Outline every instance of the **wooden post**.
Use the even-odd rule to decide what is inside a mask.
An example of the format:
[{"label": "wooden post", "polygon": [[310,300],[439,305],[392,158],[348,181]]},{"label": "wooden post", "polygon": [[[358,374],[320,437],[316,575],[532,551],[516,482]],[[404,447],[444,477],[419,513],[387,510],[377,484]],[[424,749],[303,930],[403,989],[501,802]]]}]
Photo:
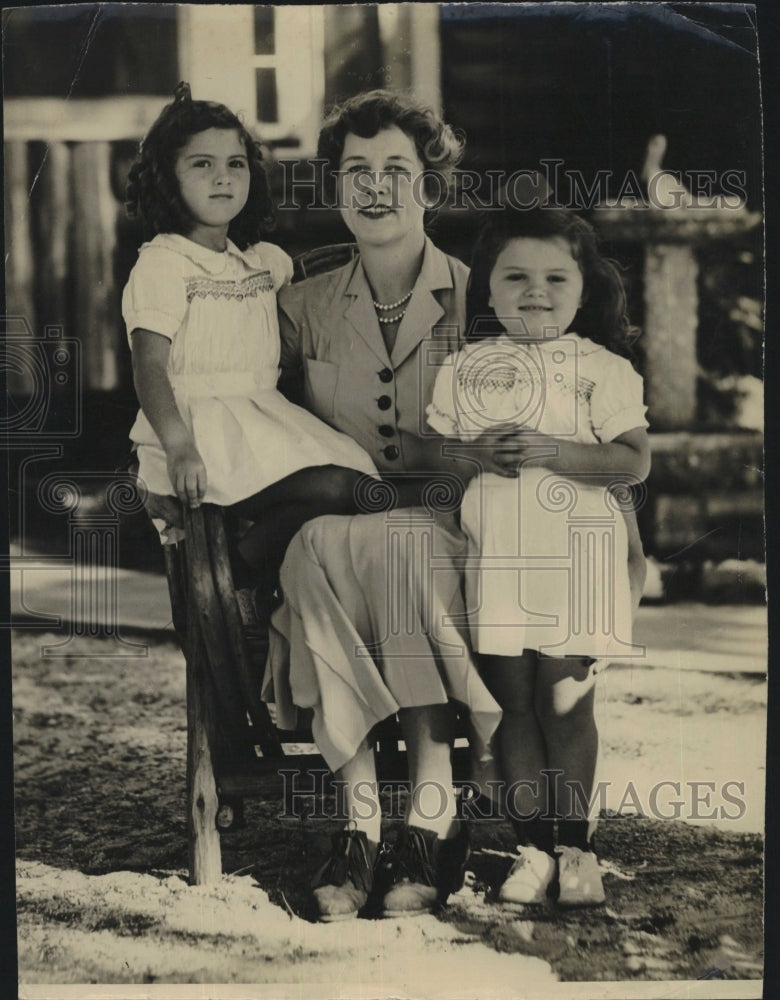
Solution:
[{"label": "wooden post", "polygon": [[385,76],[380,71],[382,55],[382,49],[379,35],[378,14],[376,5],[360,4],[334,4],[325,6],[324,30],[325,74],[324,100],[326,106],[344,99],[360,91],[383,86]]},{"label": "wooden post", "polygon": [[84,367],[87,388],[108,390],[118,387],[117,351],[123,349],[112,265],[116,234],[117,203],[110,188],[110,145],[106,142],[77,143],[73,150],[73,282],[75,293],[75,334],[83,344]]},{"label": "wooden post", "polygon": [[407,4],[388,3],[377,6],[380,39],[382,50],[382,64],[384,71],[383,85],[401,90],[410,90],[413,84],[411,59],[412,45],[410,26],[411,13]]},{"label": "wooden post", "polygon": [[187,731],[187,798],[188,842],[190,885],[218,884],[222,875],[220,842],[216,822],[218,799],[214,775],[213,762],[216,734],[208,682],[205,646],[200,633],[197,611],[192,607],[188,608],[186,662]]},{"label": "wooden post", "polygon": [[441,67],[441,14],[439,4],[412,3],[408,5],[410,22],[411,64],[411,85],[418,98],[439,112],[442,106]]},{"label": "wooden post", "polygon": [[[18,322],[13,325],[15,334],[23,339],[33,338],[36,327],[36,321],[33,291],[34,264],[29,219],[29,188],[27,144],[24,140],[4,143],[5,187],[4,196],[5,226],[6,302],[6,316],[18,318]],[[28,395],[41,388],[34,381],[33,373],[25,370],[25,366],[8,363],[6,370],[7,390],[10,395]]]},{"label": "wooden post", "polygon": [[36,212],[36,240],[38,267],[36,299],[39,324],[64,326],[66,335],[72,335],[74,331],[67,329],[67,284],[68,280],[69,236],[72,210],[70,183],[70,152],[66,142],[51,142],[46,148],[46,152],[37,185]]},{"label": "wooden post", "polygon": [[377,6],[378,24],[381,46],[382,79],[379,84],[401,90],[412,90],[419,99],[438,111],[441,111],[441,89],[440,14],[437,5],[390,3]]},{"label": "wooden post", "polygon": [[691,244],[669,244],[657,243],[646,246],[644,294],[645,308],[645,327],[643,339],[646,361],[647,402],[653,427],[660,430],[688,426],[695,421],[697,382],[699,369],[696,351],[698,300],[697,283],[698,267]]}]

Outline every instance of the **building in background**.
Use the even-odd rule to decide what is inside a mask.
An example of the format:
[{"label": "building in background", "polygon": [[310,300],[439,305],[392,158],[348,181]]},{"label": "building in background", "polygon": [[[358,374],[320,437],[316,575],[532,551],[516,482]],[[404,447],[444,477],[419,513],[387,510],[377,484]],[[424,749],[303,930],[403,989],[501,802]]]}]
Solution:
[{"label": "building in background", "polygon": [[[126,341],[119,313],[119,296],[142,236],[121,210],[124,181],[137,144],[181,78],[189,80],[195,97],[224,101],[255,126],[269,152],[270,178],[280,204],[276,239],[292,253],[347,237],[336,212],[314,208],[289,192],[291,178],[305,179],[324,110],[334,102],[377,85],[412,91],[468,136],[466,168],[489,178],[522,169],[553,171],[556,191],[564,200],[596,189],[598,202],[621,200],[627,176],[640,176],[651,136],[663,133],[669,142],[664,169],[712,176],[711,191],[738,190],[744,221],[698,217],[686,230],[667,218],[649,225],[647,212],[590,213],[626,269],[633,320],[646,329],[640,348],[654,429],[672,433],[655,436],[656,467],[666,469],[646,526],[651,548],[667,554],[709,531],[713,540],[704,554],[731,555],[736,530],[752,555],[762,551],[759,438],[747,432],[744,399],[761,373],[762,240],[756,214],[761,208],[761,131],[755,30],[744,8],[726,5],[646,4],[416,4],[281,6],[108,3],[13,8],[3,11],[4,108],[7,314],[16,319],[14,343],[30,340],[32,353],[61,340],[78,342],[80,358],[63,361],[67,387],[52,386],[47,415],[53,437],[77,381],[83,406],[101,406],[100,435],[89,421],[71,444],[100,469],[114,466],[135,407]],[[443,211],[435,237],[443,248],[467,258],[477,216],[473,198],[469,209]],[[24,415],[38,388],[24,351],[7,368],[12,411]]]}]

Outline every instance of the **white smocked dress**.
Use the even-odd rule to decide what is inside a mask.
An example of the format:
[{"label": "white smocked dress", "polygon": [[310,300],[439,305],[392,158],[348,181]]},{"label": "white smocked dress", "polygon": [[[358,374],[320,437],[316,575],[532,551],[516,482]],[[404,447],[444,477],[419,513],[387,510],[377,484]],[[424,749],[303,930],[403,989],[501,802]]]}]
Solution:
[{"label": "white smocked dress", "polygon": [[[225,252],[215,252],[177,234],[161,234],[142,247],[123,294],[122,309],[129,337],[137,327],[158,333],[172,341],[167,370],[179,411],[192,433],[207,472],[206,501],[226,506],[244,499],[302,468],[332,464],[374,474],[376,468],[367,453],[350,438],[284,398],[276,389],[280,353],[276,293],[292,276],[292,260],[274,244],[259,243],[242,252],[229,240]],[[152,493],[173,493],[160,441],[141,410],[129,436],[137,445],[140,478]]]},{"label": "white smocked dress", "polygon": [[[473,647],[480,653],[511,656],[530,648],[552,656],[607,657],[632,653],[630,592],[627,569],[627,535],[622,509],[631,502],[626,477],[605,474],[603,486],[541,468],[522,467],[516,480],[488,473],[473,478],[462,501],[461,524],[470,544],[466,575],[466,602]],[[605,443],[632,429],[646,426],[642,379],[627,360],[588,339],[569,332],[556,340],[516,343],[505,335],[470,345],[446,360],[438,375],[428,415],[430,425],[444,435],[472,441],[484,431],[505,424],[523,426],[554,437],[586,444]]]}]

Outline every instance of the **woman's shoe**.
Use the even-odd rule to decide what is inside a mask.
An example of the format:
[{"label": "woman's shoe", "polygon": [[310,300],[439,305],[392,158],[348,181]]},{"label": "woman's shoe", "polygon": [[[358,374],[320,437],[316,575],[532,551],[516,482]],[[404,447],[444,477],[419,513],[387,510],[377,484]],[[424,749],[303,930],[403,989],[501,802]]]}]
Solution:
[{"label": "woman's shoe", "polygon": [[332,836],[332,854],[312,879],[312,884],[319,922],[331,922],[353,918],[366,903],[373,884],[374,868],[379,844],[368,840],[364,832],[352,829],[345,829]]},{"label": "woman's shoe", "polygon": [[548,888],[554,878],[556,871],[555,859],[544,851],[530,845],[524,846],[518,845],[517,850],[518,855],[498,893],[498,901],[505,902],[527,904],[545,902]]},{"label": "woman's shoe", "polygon": [[413,826],[403,826],[392,857],[390,877],[392,886],[384,895],[381,912],[384,917],[401,917],[423,914],[446,902],[448,896],[462,887],[464,881],[465,865],[470,855],[470,849],[467,824],[461,822],[456,836],[445,840],[439,839],[436,832]]}]

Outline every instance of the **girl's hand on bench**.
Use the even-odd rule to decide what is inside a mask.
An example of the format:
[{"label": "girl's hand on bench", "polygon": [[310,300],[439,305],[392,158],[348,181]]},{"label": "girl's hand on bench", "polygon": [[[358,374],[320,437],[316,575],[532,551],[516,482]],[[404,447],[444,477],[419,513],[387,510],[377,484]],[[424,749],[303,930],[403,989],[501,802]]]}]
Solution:
[{"label": "girl's hand on bench", "polygon": [[207,475],[205,466],[197,449],[193,443],[186,443],[171,449],[167,451],[167,467],[170,480],[180,501],[192,509],[199,507],[205,494],[207,483]]}]

